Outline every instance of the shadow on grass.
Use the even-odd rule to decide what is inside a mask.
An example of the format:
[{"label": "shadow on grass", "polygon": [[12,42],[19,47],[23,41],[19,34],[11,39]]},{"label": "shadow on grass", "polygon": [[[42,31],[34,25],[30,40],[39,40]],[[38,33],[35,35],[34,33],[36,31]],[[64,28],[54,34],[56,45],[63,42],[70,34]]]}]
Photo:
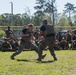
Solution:
[{"label": "shadow on grass", "polygon": [[18,62],[22,62],[20,61],[27,62],[31,62],[42,63],[51,63],[56,62],[54,60],[48,61],[33,61],[25,59],[17,59]]},{"label": "shadow on grass", "polygon": [[30,62],[30,60],[24,59],[17,59],[18,62],[22,61],[25,62]]},{"label": "shadow on grass", "polygon": [[52,63],[56,61],[52,60],[50,61],[39,61],[35,63]]}]

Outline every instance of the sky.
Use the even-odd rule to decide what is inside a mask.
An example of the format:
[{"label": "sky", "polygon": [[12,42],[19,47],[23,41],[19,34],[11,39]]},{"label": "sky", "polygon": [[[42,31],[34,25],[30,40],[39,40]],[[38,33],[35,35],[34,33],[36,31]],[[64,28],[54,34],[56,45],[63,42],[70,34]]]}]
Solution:
[{"label": "sky", "polygon": [[[34,7],[36,4],[35,5],[36,1],[37,0],[0,0],[0,14],[7,13],[11,13],[11,3],[9,2],[13,2],[13,13],[16,14],[20,13],[21,14],[26,12],[27,10],[29,13],[29,9],[30,11],[31,16],[35,11]],[[76,0],[56,0],[56,4],[58,12],[58,13],[62,13],[64,9],[64,5],[68,2],[75,5],[73,6],[76,6]]]}]

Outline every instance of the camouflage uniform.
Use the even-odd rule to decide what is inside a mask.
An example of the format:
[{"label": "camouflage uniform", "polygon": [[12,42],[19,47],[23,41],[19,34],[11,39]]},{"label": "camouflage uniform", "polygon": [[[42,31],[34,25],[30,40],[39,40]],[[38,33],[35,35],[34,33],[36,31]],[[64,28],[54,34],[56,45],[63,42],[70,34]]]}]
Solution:
[{"label": "camouflage uniform", "polygon": [[67,50],[69,47],[68,43],[64,37],[63,37],[61,41],[60,42],[60,48],[63,50]]},{"label": "camouflage uniform", "polygon": [[[28,31],[30,30],[28,28],[24,28],[22,31],[23,34],[27,36],[23,36],[20,42],[20,44],[19,48],[11,57],[11,59],[14,59],[15,56],[19,54],[23,51],[23,49],[27,47],[32,49],[35,50],[35,51],[39,56],[38,52],[39,54],[38,49],[39,51],[37,44],[36,46],[35,42],[32,42],[31,40],[32,36],[31,38],[32,34],[32,31]],[[44,55],[41,57],[44,58],[46,56]]]},{"label": "camouflage uniform", "polygon": [[54,49],[54,44],[55,38],[54,29],[52,25],[47,25],[47,23],[44,23],[48,20],[44,20],[43,22],[44,26],[43,24],[40,29],[41,35],[45,36],[44,37],[43,41],[42,39],[40,46],[39,44],[39,61],[41,61],[41,58],[42,52],[45,48],[47,45],[49,48],[49,50],[54,59],[54,60],[58,60],[57,59],[55,55],[54,51],[53,47]]},{"label": "camouflage uniform", "polygon": [[4,52],[7,51],[12,50],[12,48],[9,42],[8,43],[8,39],[4,39],[4,41],[1,46],[1,50]]},{"label": "camouflage uniform", "polygon": [[31,42],[31,32],[28,32],[30,31],[26,28],[22,30],[23,35],[24,34],[28,34],[28,36],[21,37],[23,38],[21,39],[19,48],[11,57],[11,59],[14,59],[14,57],[22,52],[24,48],[26,48],[28,46],[35,50],[38,55],[38,48],[35,43]]},{"label": "camouflage uniform", "polygon": [[13,32],[10,28],[10,26],[7,27],[9,28],[5,31],[6,35],[7,38],[12,37],[13,37]]}]

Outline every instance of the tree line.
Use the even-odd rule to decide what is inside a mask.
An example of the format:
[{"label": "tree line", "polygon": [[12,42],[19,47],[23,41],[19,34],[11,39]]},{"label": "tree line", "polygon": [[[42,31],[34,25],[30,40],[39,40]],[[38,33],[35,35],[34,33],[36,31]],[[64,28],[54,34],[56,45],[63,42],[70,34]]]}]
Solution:
[{"label": "tree line", "polygon": [[57,10],[55,3],[56,0],[36,0],[36,5],[35,3],[34,9],[37,11],[35,12],[34,13],[31,17],[29,13],[28,15],[28,11],[22,14],[13,14],[13,15],[10,13],[4,13],[0,15],[0,25],[5,26],[11,25],[11,19],[13,19],[13,24],[14,26],[18,26],[27,25],[28,23],[32,23],[36,26],[40,26],[42,22],[42,20],[46,18],[49,22],[50,23],[52,23],[54,19],[54,24],[57,25],[65,26],[66,24],[66,26],[71,25],[71,26],[76,25],[76,12],[75,8],[76,8],[73,4],[69,3],[66,3],[64,6],[64,8],[63,13],[58,13]]}]

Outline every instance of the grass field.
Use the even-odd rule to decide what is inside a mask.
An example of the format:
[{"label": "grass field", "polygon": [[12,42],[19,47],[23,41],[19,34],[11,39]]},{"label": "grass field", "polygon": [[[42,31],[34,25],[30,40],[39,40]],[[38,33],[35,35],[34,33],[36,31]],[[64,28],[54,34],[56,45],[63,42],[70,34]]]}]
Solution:
[{"label": "grass field", "polygon": [[44,55],[46,52],[47,56],[40,62],[39,62],[36,60],[38,56],[37,55],[34,51],[24,51],[19,55],[14,58],[16,58],[15,60],[11,60],[10,57],[13,52],[0,52],[0,75],[76,75],[76,50],[65,50],[57,51],[55,52],[57,56],[58,60],[57,61],[53,61],[52,55],[51,57],[49,50],[43,52]]}]

